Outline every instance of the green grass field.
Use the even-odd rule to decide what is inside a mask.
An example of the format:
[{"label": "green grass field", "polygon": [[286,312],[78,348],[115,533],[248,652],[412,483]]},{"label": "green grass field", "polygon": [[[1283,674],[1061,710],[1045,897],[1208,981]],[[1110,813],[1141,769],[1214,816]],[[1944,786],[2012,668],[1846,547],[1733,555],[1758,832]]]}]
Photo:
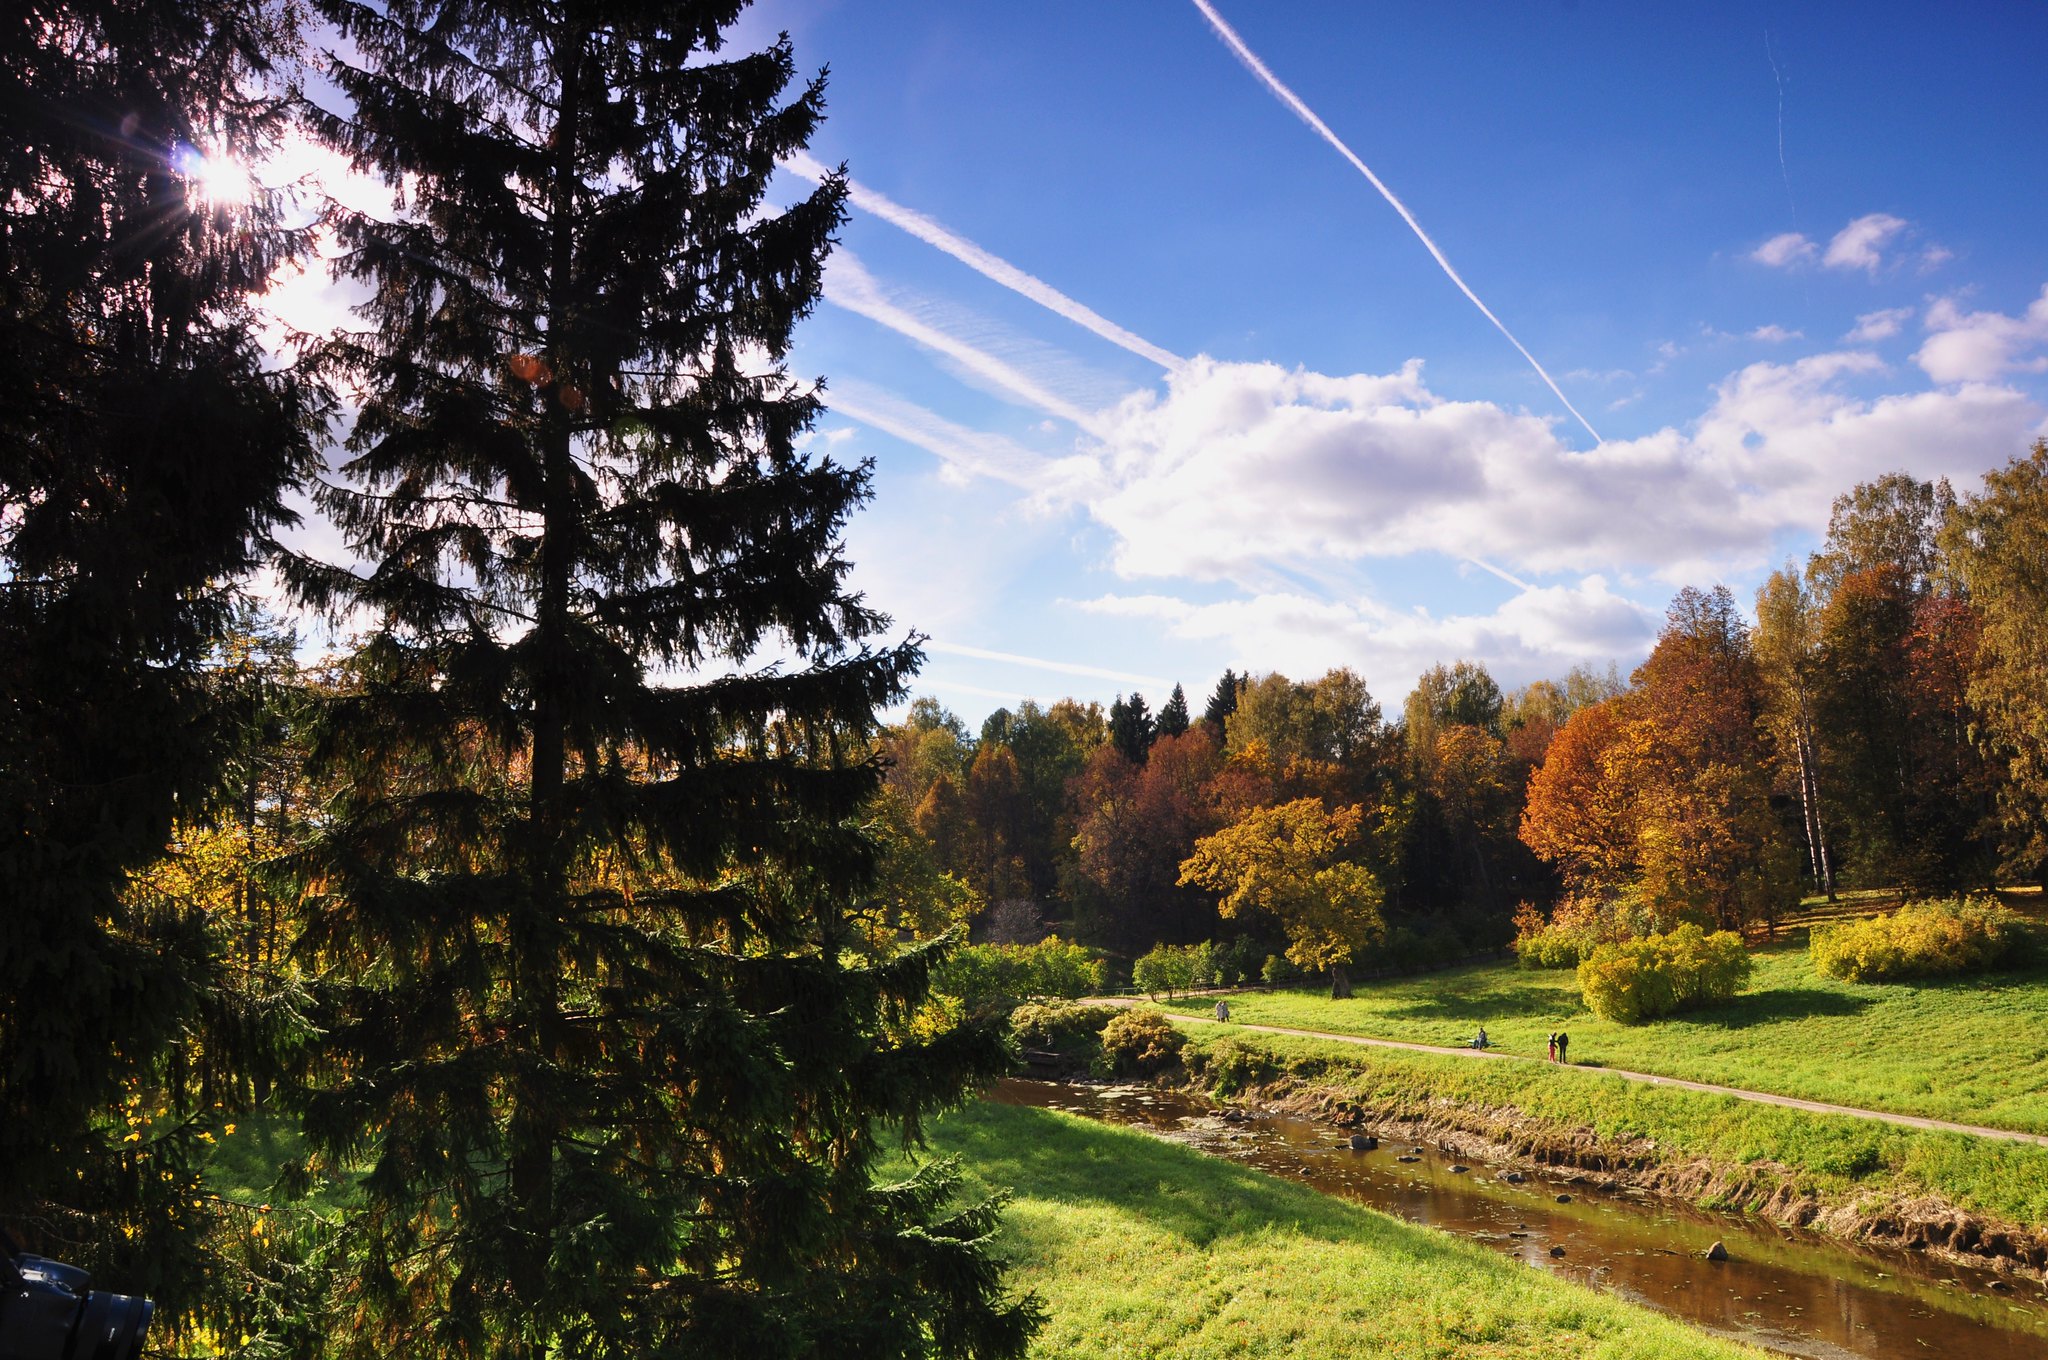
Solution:
[{"label": "green grass field", "polygon": [[1037,1356],[1186,1358],[1286,1356],[1528,1360],[1556,1357],[1646,1360],[1722,1360],[1763,1354],[1709,1336],[1633,1304],[1571,1284],[1457,1240],[1147,1136],[1048,1111],[981,1104],[938,1120],[931,1130],[933,1153],[959,1155],[976,1188],[1013,1191],[998,1243],[1014,1266],[1013,1284],[1038,1295],[1049,1317],[1032,1350]]},{"label": "green grass field", "polygon": [[1591,1069],[1561,1069],[1539,1064],[1485,1062],[1204,1025],[1188,1027],[1191,1049],[1212,1050],[1222,1044],[1265,1057],[1263,1076],[1287,1075],[1376,1109],[1444,1116],[1446,1101],[1466,1112],[1460,1122],[1505,1143],[1541,1129],[1567,1140],[1586,1130],[1610,1147],[1678,1167],[1701,1159],[1750,1184],[1747,1199],[1726,1200],[1723,1207],[1748,1209],[1783,1185],[1831,1203],[1848,1203],[1868,1195],[1890,1198],[1936,1194],[1956,1206],[2033,1228],[2048,1226],[2048,1147],[1910,1129],[1849,1116],[1820,1114],[1626,1080]]},{"label": "green grass field", "polygon": [[1811,969],[1802,932],[1758,952],[1751,987],[1729,1004],[1634,1027],[1599,1020],[1582,1007],[1574,972],[1523,970],[1510,961],[1361,986],[1353,1000],[1333,1001],[1318,991],[1233,994],[1232,1017],[1240,1021],[1446,1045],[1463,1043],[1483,1024],[1497,1049],[1542,1059],[1548,1032],[1562,1027],[1571,1035],[1570,1059],[1848,1105],[2048,1134],[2048,970],[1906,984],[1865,985],[1827,980]]}]

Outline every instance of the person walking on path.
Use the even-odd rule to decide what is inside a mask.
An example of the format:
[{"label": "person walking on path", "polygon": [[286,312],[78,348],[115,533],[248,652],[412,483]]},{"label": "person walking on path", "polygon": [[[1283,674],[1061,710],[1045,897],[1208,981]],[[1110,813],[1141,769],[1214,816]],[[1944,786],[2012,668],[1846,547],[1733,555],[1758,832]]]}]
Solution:
[{"label": "person walking on path", "polygon": [[1215,1004],[1214,1010],[1215,1020],[1227,1023],[1230,1019],[1230,1012],[1227,999],[1219,999]]},{"label": "person walking on path", "polygon": [[1556,1036],[1556,1059],[1561,1063],[1568,1063],[1568,1034],[1563,1031],[1559,1031]]},{"label": "person walking on path", "polygon": [[1552,1030],[1548,1037],[1548,1051],[1549,1061],[1556,1062],[1558,1055],[1558,1033]]}]

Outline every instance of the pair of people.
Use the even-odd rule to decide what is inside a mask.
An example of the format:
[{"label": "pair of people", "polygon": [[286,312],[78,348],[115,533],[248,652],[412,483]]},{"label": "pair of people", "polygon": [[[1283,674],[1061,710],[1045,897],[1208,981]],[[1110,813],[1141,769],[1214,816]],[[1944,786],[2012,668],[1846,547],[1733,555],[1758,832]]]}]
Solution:
[{"label": "pair of people", "polygon": [[1563,1031],[1555,1031],[1549,1035],[1549,1052],[1550,1060],[1554,1062],[1567,1062],[1568,1034]]}]

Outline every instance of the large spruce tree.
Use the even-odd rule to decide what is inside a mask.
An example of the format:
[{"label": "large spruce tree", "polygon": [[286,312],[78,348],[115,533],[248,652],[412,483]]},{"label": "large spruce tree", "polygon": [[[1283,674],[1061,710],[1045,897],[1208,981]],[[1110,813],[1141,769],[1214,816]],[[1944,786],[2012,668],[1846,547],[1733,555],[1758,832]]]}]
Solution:
[{"label": "large spruce tree", "polygon": [[[273,195],[209,197],[210,171],[258,156],[279,134],[287,105],[270,68],[293,35],[281,7],[214,0],[27,0],[0,25],[0,359],[11,385],[0,411],[0,1217],[44,1250],[83,1261],[114,1283],[182,1302],[190,1271],[187,1165],[198,1130],[179,1119],[176,1066],[219,1058],[220,1049],[179,1049],[220,979],[204,920],[126,888],[131,873],[163,853],[174,820],[204,803],[240,718],[203,673],[233,615],[235,585],[288,514],[281,495],[311,460],[309,389],[258,351],[248,296],[296,246]],[[130,1125],[113,1112],[147,1091],[151,1120]]]},{"label": "large spruce tree", "polygon": [[345,480],[323,496],[363,565],[290,569],[308,602],[376,621],[354,665],[361,682],[329,711],[317,758],[343,781],[329,832],[304,860],[308,960],[326,969],[326,1032],[304,1094],[309,1133],[334,1161],[368,1163],[351,1234],[354,1315],[339,1345],[378,1355],[1000,1356],[1021,1350],[1032,1311],[1007,1299],[984,1246],[991,1206],[952,1211],[943,1167],[893,1187],[874,1184],[879,1141],[1000,1068],[993,1034],[915,1025],[933,951],[860,963],[845,916],[874,859],[857,817],[880,778],[864,740],[918,659],[913,645],[873,646],[887,622],[845,589],[840,527],[866,492],[866,473],[800,451],[821,397],[782,368],[793,326],[813,305],[846,190],[836,177],[785,211],[763,207],[776,162],[805,145],[823,110],[820,80],[796,88],[789,44],[729,56],[722,40],[742,4],[319,0],[350,52],[330,65],[348,107],[321,121],[327,138],[403,192],[396,220],[343,219],[344,272],[371,287],[363,328],[330,353],[362,396]]}]

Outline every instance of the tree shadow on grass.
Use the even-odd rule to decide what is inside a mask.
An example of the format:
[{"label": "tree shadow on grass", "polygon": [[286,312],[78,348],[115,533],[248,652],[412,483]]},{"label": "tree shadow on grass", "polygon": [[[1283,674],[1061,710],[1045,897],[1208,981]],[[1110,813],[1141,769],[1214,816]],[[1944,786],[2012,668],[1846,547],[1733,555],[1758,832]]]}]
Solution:
[{"label": "tree shadow on grass", "polygon": [[1573,993],[1538,984],[1504,984],[1469,993],[1455,992],[1416,998],[1409,1004],[1384,1010],[1389,1019],[1424,1021],[1463,1022],[1488,1022],[1516,1018],[1549,1018],[1579,1009],[1579,1000]]},{"label": "tree shadow on grass", "polygon": [[1406,1225],[1392,1223],[1320,1193],[1148,1135],[1038,1109],[981,1102],[946,1116],[931,1151],[957,1155],[992,1188],[1012,1190],[1019,1198],[1108,1207],[1202,1248],[1221,1237],[1277,1231],[1326,1242],[1368,1242],[1383,1251],[1411,1257],[1419,1267],[1433,1259],[1429,1244]]},{"label": "tree shadow on grass", "polygon": [[1795,987],[1783,988],[1739,996],[1725,1005],[1688,1013],[1678,1017],[1696,1024],[1726,1029],[1741,1029],[1815,1018],[1859,1015],[1873,1005],[1873,999],[1834,991]]}]

